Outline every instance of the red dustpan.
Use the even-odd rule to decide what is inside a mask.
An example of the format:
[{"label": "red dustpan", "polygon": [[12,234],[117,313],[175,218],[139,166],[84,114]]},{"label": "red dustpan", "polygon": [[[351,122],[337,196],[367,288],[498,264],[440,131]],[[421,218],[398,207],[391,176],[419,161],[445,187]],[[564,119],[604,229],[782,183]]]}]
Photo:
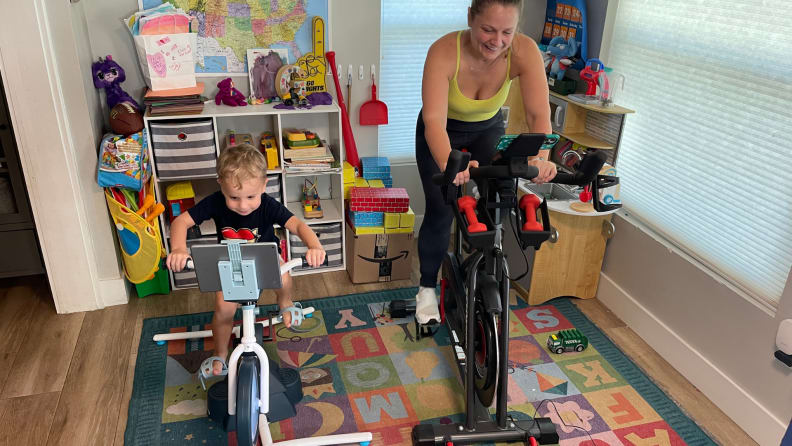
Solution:
[{"label": "red dustpan", "polygon": [[372,96],[370,100],[362,104],[359,111],[359,121],[360,125],[383,125],[388,124],[388,110],[386,104],[376,99],[376,86],[374,80],[374,76],[372,73]]}]

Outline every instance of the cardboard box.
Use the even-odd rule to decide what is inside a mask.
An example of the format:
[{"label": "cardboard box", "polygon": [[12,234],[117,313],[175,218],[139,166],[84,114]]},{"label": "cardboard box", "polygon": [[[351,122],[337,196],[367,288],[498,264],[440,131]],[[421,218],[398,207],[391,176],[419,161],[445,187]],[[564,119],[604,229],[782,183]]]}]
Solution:
[{"label": "cardboard box", "polygon": [[347,269],[350,279],[354,283],[385,282],[395,280],[409,279],[411,271],[411,256],[414,244],[414,236],[413,232],[393,234],[374,234],[356,235],[354,231],[349,224],[345,224],[346,238],[346,257]]}]

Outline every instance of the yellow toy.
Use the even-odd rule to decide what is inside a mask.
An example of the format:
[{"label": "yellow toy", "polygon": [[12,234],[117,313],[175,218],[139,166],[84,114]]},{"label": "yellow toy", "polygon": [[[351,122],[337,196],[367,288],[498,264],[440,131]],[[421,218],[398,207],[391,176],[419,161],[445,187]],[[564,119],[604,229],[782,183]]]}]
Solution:
[{"label": "yellow toy", "polygon": [[105,191],[105,196],[111,216],[119,237],[124,268],[124,272],[129,281],[136,284],[142,283],[152,278],[159,268],[160,259],[163,255],[162,241],[159,226],[154,219],[165,209],[161,203],[155,203],[153,186],[150,182],[149,191],[143,203],[136,212],[116,201],[107,187]]},{"label": "yellow toy", "polygon": [[279,164],[276,141],[274,135],[270,132],[263,132],[261,135],[260,144],[260,148],[261,152],[265,154],[268,169],[273,169],[278,168]]}]

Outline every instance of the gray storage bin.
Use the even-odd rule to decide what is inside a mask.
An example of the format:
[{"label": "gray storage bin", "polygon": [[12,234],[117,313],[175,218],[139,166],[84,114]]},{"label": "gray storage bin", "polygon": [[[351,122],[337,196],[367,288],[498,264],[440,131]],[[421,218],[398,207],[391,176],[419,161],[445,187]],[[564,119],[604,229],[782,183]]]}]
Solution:
[{"label": "gray storage bin", "polygon": [[150,122],[151,138],[157,172],[159,179],[173,179],[191,177],[211,176],[216,174],[216,154],[213,123],[211,119],[203,119],[178,122]]},{"label": "gray storage bin", "polygon": [[282,202],[281,183],[281,178],[279,174],[271,174],[266,176],[268,179],[266,189],[266,194],[280,202]]},{"label": "gray storage bin", "polygon": [[[315,232],[327,255],[328,263],[327,267],[334,267],[343,265],[343,247],[341,229],[342,231],[342,223],[328,223],[330,224],[312,225],[311,229]],[[290,259],[303,258],[308,249],[297,234],[289,233],[290,255]],[[311,268],[296,267],[293,271],[298,271]]]}]

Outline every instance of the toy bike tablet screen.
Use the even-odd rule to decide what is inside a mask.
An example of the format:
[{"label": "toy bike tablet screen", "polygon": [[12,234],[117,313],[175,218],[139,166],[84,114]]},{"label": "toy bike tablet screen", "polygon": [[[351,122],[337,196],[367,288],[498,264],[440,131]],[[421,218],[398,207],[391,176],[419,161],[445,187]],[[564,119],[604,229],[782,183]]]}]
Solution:
[{"label": "toy bike tablet screen", "polygon": [[[276,243],[264,242],[244,244],[240,246],[241,260],[253,260],[255,264],[256,277],[258,289],[276,289],[281,288],[281,278],[279,264],[279,257]],[[218,267],[218,261],[229,260],[228,245],[224,244],[214,244],[210,245],[196,245],[191,248],[191,256],[194,262],[196,275],[198,280],[199,288],[202,292],[221,291],[222,287]]]}]

